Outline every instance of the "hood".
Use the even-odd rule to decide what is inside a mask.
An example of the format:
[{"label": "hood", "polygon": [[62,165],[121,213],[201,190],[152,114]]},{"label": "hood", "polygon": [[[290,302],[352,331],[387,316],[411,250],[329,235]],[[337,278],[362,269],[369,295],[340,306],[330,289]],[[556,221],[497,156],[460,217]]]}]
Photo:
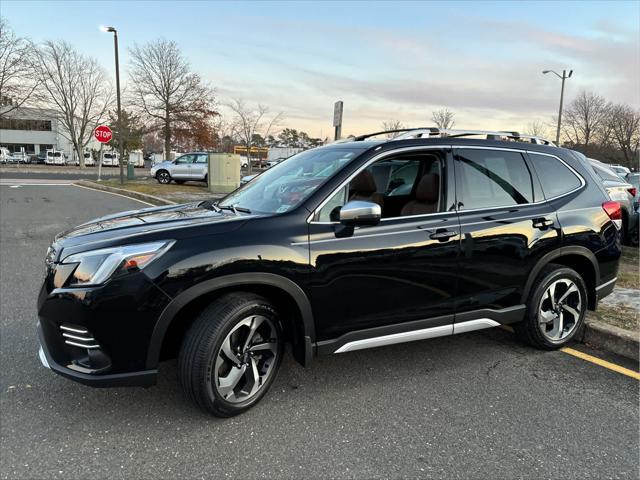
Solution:
[{"label": "hood", "polygon": [[201,202],[157,207],[122,212],[98,218],[85,223],[63,232],[57,235],[54,242],[58,248],[65,248],[118,239],[131,236],[184,228],[201,225],[205,226],[225,224],[222,229],[217,228],[215,233],[222,233],[240,227],[249,218],[255,216],[243,214],[238,216],[228,211],[217,212],[199,206]]}]

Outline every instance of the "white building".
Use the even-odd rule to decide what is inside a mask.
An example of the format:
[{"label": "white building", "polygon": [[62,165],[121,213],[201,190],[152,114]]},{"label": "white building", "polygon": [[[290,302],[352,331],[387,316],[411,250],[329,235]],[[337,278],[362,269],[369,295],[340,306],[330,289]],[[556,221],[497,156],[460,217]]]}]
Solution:
[{"label": "white building", "polygon": [[[28,154],[38,154],[49,149],[61,150],[71,158],[73,151],[73,145],[61,132],[62,126],[57,117],[55,110],[21,107],[0,116],[0,146],[8,148],[12,152],[19,152],[23,149]],[[99,143],[92,137],[86,148],[91,149],[99,149]]]}]

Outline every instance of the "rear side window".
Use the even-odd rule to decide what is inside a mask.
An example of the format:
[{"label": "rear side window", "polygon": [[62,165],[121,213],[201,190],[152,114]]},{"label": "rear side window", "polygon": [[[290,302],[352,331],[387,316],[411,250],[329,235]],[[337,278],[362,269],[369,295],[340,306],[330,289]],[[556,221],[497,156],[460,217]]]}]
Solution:
[{"label": "rear side window", "polygon": [[521,153],[509,151],[478,149],[461,149],[456,152],[457,156],[456,168],[458,207],[465,210],[496,207],[532,203],[534,199],[533,177]]},{"label": "rear side window", "polygon": [[542,185],[542,188],[547,199],[556,197],[565,194],[574,190],[581,186],[581,181],[566,165],[554,157],[532,153],[529,153],[530,158]]}]

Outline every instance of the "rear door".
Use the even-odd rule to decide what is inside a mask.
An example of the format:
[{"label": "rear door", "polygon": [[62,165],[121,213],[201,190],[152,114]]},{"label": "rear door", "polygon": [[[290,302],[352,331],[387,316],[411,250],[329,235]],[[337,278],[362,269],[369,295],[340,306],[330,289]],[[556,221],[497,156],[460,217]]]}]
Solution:
[{"label": "rear door", "polygon": [[540,184],[528,160],[526,152],[517,150],[481,147],[454,148],[457,204],[462,238],[456,316],[456,323],[483,318],[488,318],[501,323],[508,323],[517,319],[524,313],[521,298],[525,283],[537,259],[559,245],[560,239],[557,217],[554,210],[544,199]]},{"label": "rear door", "polygon": [[206,174],[208,170],[208,154],[197,154],[194,162],[191,167],[191,172],[190,176],[192,180],[204,180]]}]

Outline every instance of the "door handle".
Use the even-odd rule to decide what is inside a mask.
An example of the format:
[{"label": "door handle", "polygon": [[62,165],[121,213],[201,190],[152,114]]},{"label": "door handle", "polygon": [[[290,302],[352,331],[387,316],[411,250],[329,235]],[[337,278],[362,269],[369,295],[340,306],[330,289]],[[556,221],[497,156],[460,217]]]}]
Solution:
[{"label": "door handle", "polygon": [[538,218],[532,220],[533,224],[532,224],[534,228],[540,229],[544,229],[553,226],[554,222],[553,220],[546,218]]},{"label": "door handle", "polygon": [[457,233],[455,232],[444,229],[439,229],[434,233],[430,234],[429,238],[435,240],[442,242],[448,241],[451,238],[457,235]]}]

